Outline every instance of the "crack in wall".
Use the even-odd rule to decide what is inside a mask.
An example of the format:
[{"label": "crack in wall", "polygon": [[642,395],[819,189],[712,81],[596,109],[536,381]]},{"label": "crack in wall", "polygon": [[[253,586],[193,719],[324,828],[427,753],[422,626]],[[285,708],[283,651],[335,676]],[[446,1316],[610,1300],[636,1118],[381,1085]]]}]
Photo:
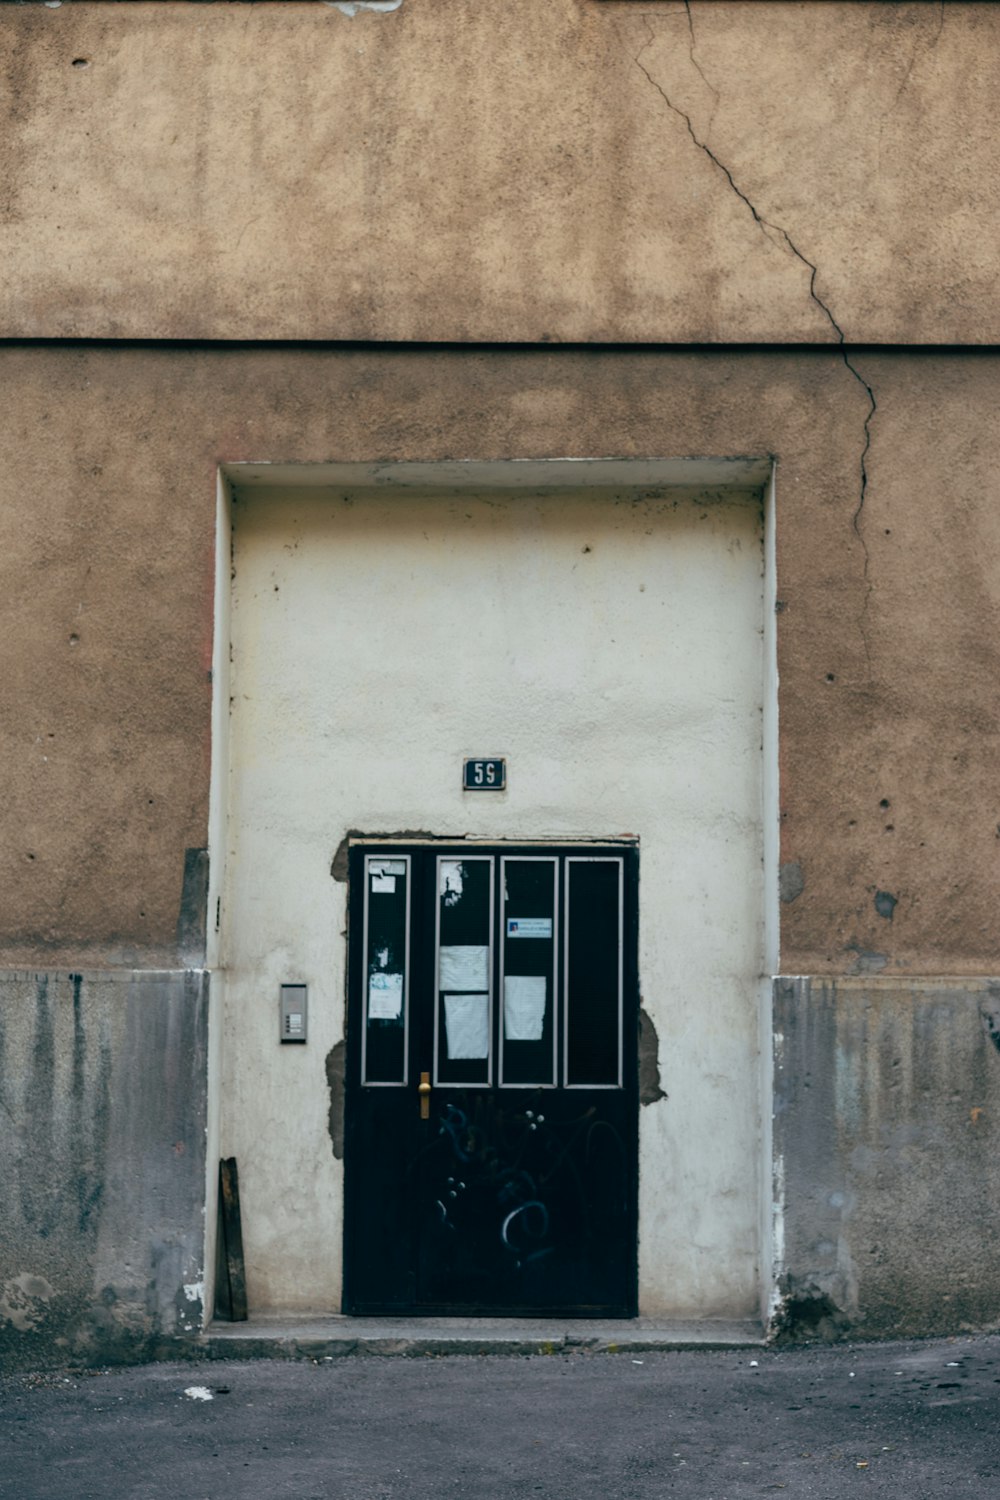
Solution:
[{"label": "crack in wall", "polygon": [[867,495],[868,483],[867,459],[871,444],[871,423],[877,409],[877,402],[872,388],[849,359],[841,333],[841,351],[844,362],[850,372],[866,391],[870,404],[863,426],[865,440],[860,457],[860,490],[858,502],[852,518],[852,526],[862,550],[863,558],[863,579],[864,591],[861,609],[857,621],[870,677],[872,663],[866,625],[868,609],[873,589],[869,574],[870,562],[870,552],[861,528],[861,521]]},{"label": "crack in wall", "polygon": [[898,106],[902,95],[908,84],[918,58],[922,51],[925,55],[935,49],[942,35],[945,17],[944,0],[939,0],[939,11],[937,28],[933,36],[922,49],[919,39],[914,45],[908,64],[889,111],[891,114]]},{"label": "crack in wall", "polygon": [[[861,528],[869,481],[867,462],[871,443],[871,423],[877,410],[877,403],[872,386],[863,377],[848,355],[845,334],[829,306],[816,290],[818,267],[802,252],[784,227],[767,219],[736,182],[731,171],[706,142],[699,138],[689,115],[675,103],[642,61],[643,55],[657,38],[647,21],[648,40],[634,57],[633,62],[667,106],[684,124],[693,143],[726,179],[731,189],[749,211],[754,221],[771,243],[784,248],[809,271],[809,295],[829,323],[835,335],[846,369],[868,396],[869,408],[863,424],[864,440],[859,462],[860,482],[858,501],[852,517],[852,527],[862,551],[864,596],[857,624],[870,674],[871,657],[866,625],[866,618],[873,586],[870,580],[870,552]],[[689,55],[698,73],[718,101],[719,93],[710,83],[694,57],[695,36],[689,0],[684,1],[691,41]]]},{"label": "crack in wall", "polygon": [[710,136],[716,112],[721,101],[721,95],[708,79],[695,55],[696,42],[690,0],[684,0],[684,8],[687,19],[690,38],[689,57],[692,64],[713,96],[714,102],[706,133],[706,139]]}]

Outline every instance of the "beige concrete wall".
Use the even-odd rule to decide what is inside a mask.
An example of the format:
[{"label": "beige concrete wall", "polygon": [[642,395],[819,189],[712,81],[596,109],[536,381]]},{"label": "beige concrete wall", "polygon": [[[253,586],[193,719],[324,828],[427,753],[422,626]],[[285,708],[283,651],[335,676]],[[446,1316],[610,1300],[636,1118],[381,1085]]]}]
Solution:
[{"label": "beige concrete wall", "polygon": [[784,972],[986,974],[999,967],[996,780],[1000,513],[996,500],[998,362],[994,356],[865,354],[856,361],[877,397],[863,496],[860,469],[870,400],[835,352],[711,353],[199,351],[7,348],[3,353],[2,629],[11,660],[0,681],[5,766],[3,960],[16,965],[64,960],[175,962],[186,849],[206,844],[210,750],[212,595],[216,472],[219,461],[747,453],[776,455],[782,846],[781,964]]},{"label": "beige concrete wall", "polygon": [[323,3],[0,5],[0,40],[9,91],[0,177],[0,335],[38,336],[571,341],[833,341],[839,335],[872,342],[995,341],[1000,335],[994,252],[1000,230],[995,103],[1000,82],[1000,11],[990,3],[767,3],[754,0],[544,0],[404,0],[389,13]]}]

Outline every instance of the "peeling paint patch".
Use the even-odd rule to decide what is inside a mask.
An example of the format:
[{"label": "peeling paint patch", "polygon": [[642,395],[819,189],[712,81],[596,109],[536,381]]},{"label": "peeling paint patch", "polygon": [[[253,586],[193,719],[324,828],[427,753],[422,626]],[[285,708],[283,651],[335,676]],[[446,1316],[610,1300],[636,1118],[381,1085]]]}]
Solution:
[{"label": "peeling paint patch", "polygon": [[645,1009],[641,1007],[639,1015],[639,1097],[641,1106],[649,1105],[667,1097],[666,1091],[662,1090],[658,1057],[658,1038],[653,1021]]},{"label": "peeling paint patch", "polygon": [[795,901],[802,893],[804,889],[804,877],[801,865],[797,862],[788,862],[781,865],[779,872],[779,897],[782,903],[790,903]]},{"label": "peeling paint patch", "polygon": [[29,1332],[41,1322],[45,1314],[47,1304],[55,1294],[55,1290],[45,1278],[27,1272],[23,1272],[7,1281],[0,1292],[0,1317],[9,1322],[20,1332]]},{"label": "peeling paint patch", "polygon": [[204,1281],[198,1281],[184,1284],[183,1289],[185,1296],[188,1301],[195,1303],[202,1303],[204,1296]]},{"label": "peeling paint patch", "polygon": [[367,11],[379,13],[385,13],[398,10],[402,4],[402,0],[327,0],[328,4],[346,16],[353,17],[360,11]]},{"label": "peeling paint patch", "polygon": [[344,1153],[344,1087],[346,1043],[342,1040],[331,1049],[326,1059],[326,1074],[330,1100],[328,1119],[328,1126],[334,1157],[342,1161]]},{"label": "peeling paint patch", "polygon": [[[388,832],[366,832],[356,829],[349,829],[335,851],[331,864],[330,873],[335,881],[345,883],[348,878],[348,858],[352,841],[365,839],[393,841],[401,843],[416,842],[460,842],[464,835],[451,836],[437,835],[427,830],[413,829]],[[372,853],[379,852],[373,848]]]},{"label": "peeling paint patch", "polygon": [[875,909],[879,916],[892,922],[894,910],[898,902],[898,897],[886,891],[877,890],[874,897],[874,903]]},{"label": "peeling paint patch", "polygon": [[853,975],[875,974],[885,969],[888,963],[888,955],[862,948],[856,943],[848,944],[846,951],[855,955],[854,963],[848,972]]}]

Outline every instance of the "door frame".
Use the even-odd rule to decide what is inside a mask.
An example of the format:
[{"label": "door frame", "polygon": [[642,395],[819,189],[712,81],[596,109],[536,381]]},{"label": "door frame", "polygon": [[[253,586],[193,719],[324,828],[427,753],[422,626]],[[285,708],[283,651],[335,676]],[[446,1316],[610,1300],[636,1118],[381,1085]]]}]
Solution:
[{"label": "door frame", "polygon": [[[640,1000],[638,965],[640,839],[634,838],[472,839],[439,835],[396,839],[356,833],[348,842],[347,962],[345,1004],[346,1040],[343,1268],[342,1310],[346,1315],[635,1317],[638,1313],[639,1083],[638,1035]],[[419,1037],[419,1021],[409,1003],[404,1020],[404,1073],[389,1102],[385,1082],[364,1082],[365,1028],[363,992],[367,970],[367,856],[383,853],[387,859],[409,857],[410,880],[418,859],[424,862],[420,887],[413,883],[408,890],[407,963],[415,952],[427,963],[438,943],[438,921],[421,936],[413,934],[419,919],[429,923],[429,911],[420,912],[421,892],[436,891],[437,858],[487,857],[496,862],[497,879],[503,879],[503,860],[551,858],[557,862],[556,892],[555,979],[553,986],[554,1082],[545,1085],[502,1082],[502,1036],[499,997],[491,1007],[490,1067],[488,1081],[474,1085],[434,1084],[446,1091],[465,1087],[512,1102],[519,1097],[534,1103],[534,1097],[581,1100],[595,1093],[611,1094],[627,1130],[625,1191],[627,1203],[620,1299],[595,1311],[582,1304],[563,1308],[552,1305],[471,1308],[459,1302],[393,1306],[388,1294],[381,1303],[358,1291],[359,1268],[364,1262],[364,1246],[354,1240],[367,1220],[362,1202],[364,1162],[359,1122],[365,1103],[372,1110],[385,1100],[384,1115],[416,1120],[421,1060],[429,1064],[436,1078],[438,1016],[437,995],[432,990],[425,998],[434,1008],[434,1020],[423,1019],[430,1036]],[[589,1085],[567,1083],[567,941],[568,865],[572,860],[621,859],[619,922],[619,1051],[618,1082]],[[497,891],[490,901],[492,973],[502,972],[502,898]],[[417,1209],[411,1202],[406,1222],[412,1235],[410,1256],[416,1288]],[[416,1194],[416,1173],[411,1170],[399,1183],[399,1191]]]}]

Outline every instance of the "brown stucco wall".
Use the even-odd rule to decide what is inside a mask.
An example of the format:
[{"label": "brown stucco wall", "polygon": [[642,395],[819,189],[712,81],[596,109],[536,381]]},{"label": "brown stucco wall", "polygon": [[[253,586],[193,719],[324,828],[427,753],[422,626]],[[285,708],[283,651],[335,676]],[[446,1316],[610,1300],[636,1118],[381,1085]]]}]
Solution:
[{"label": "brown stucco wall", "polygon": [[1000,337],[994,251],[1000,231],[1000,161],[994,111],[1000,80],[1000,11],[990,3],[779,3],[751,0],[544,0],[469,5],[466,0],[403,0],[394,12],[347,15],[333,3],[0,5],[0,57],[9,88],[0,177],[0,335],[48,336],[553,341],[834,341],[983,343]]},{"label": "brown stucco wall", "polygon": [[212,577],[217,464],[221,462],[584,456],[775,454],[777,486],[782,853],[782,971],[801,973],[985,974],[998,970],[996,768],[1000,514],[996,500],[996,356],[854,352],[852,359],[877,404],[835,351],[734,352],[75,348],[10,346],[0,353],[3,389],[2,630],[10,661],[0,681],[5,786],[2,961],[18,966],[198,961],[191,930],[192,850],[205,846],[210,752]]}]

